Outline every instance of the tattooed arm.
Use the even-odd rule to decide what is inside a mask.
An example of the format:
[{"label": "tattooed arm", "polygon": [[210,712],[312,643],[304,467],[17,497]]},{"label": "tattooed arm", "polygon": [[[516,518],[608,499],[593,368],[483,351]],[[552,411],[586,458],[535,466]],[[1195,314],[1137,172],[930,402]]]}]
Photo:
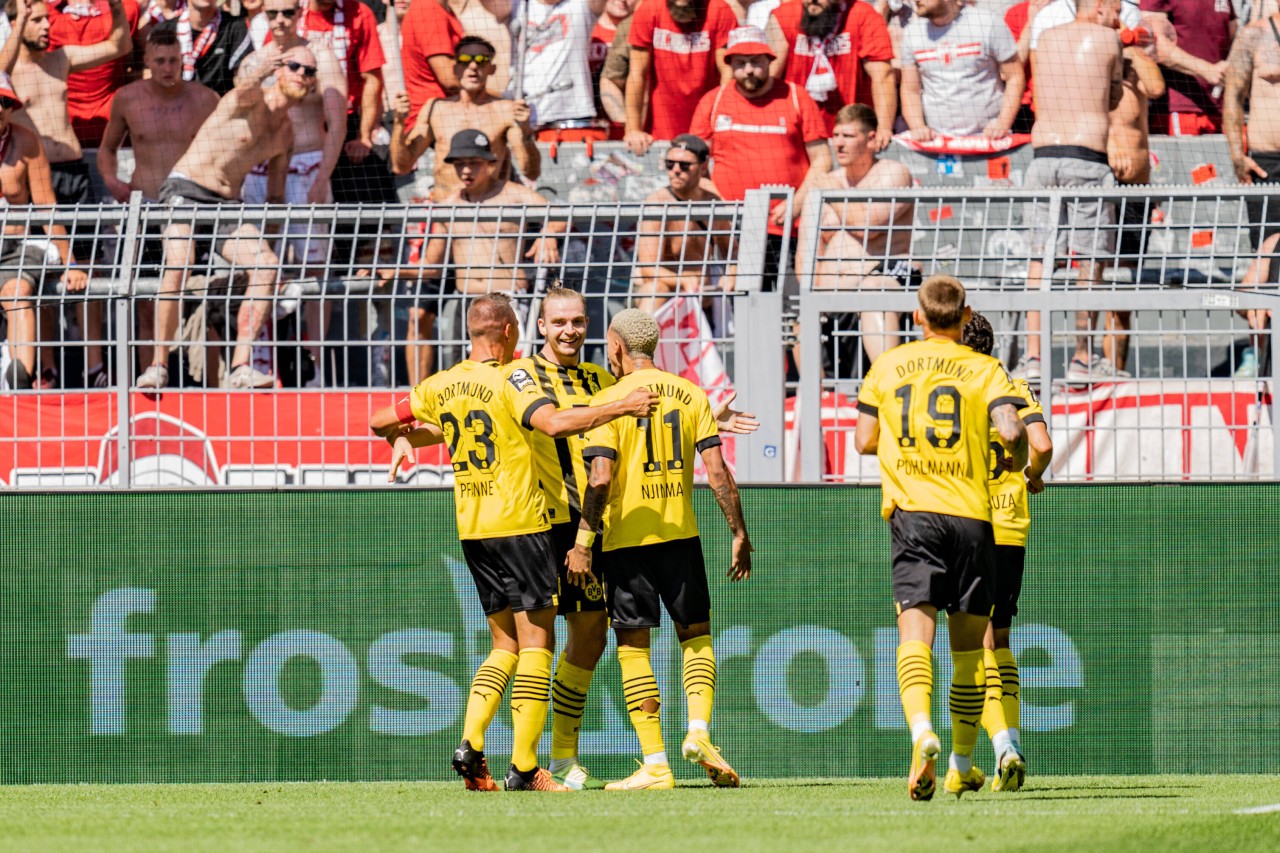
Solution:
[{"label": "tattooed arm", "polygon": [[1014,405],[1007,403],[992,408],[990,415],[992,423],[1009,453],[1015,470],[1020,470],[1026,467],[1028,459],[1028,443],[1026,426],[1018,415],[1018,411]]},{"label": "tattooed arm", "polygon": [[751,554],[753,550],[746,527],[738,489],[731,472],[725,464],[720,445],[704,448],[701,454],[707,473],[708,481],[733,535],[731,565],[727,575],[732,581],[745,580],[750,576],[752,564]]},{"label": "tattooed arm", "polygon": [[1224,87],[1223,110],[1223,128],[1234,170],[1239,181],[1243,184],[1251,184],[1255,176],[1264,178],[1268,175],[1244,151],[1244,116],[1245,102],[1250,93],[1256,50],[1263,31],[1257,27],[1249,27],[1240,32],[1229,55]]},{"label": "tattooed arm", "polygon": [[607,505],[613,470],[613,457],[606,455],[598,455],[590,458],[590,470],[588,487],[582,500],[582,510],[577,541],[574,547],[566,556],[567,576],[569,582],[584,589],[596,580],[592,572],[592,552],[590,543],[601,528],[604,511]]}]

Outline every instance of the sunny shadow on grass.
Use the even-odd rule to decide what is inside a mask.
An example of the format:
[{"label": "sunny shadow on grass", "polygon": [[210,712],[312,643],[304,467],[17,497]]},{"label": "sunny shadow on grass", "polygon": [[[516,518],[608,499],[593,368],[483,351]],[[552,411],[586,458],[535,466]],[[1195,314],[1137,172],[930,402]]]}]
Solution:
[{"label": "sunny shadow on grass", "polygon": [[643,853],[711,848],[739,853],[781,850],[1012,850],[1139,850],[1272,849],[1280,835],[1280,814],[1238,815],[1236,809],[1280,802],[1280,783],[1273,777],[1034,777],[1030,790],[1014,795],[975,794],[958,801],[941,795],[930,803],[910,803],[902,780],[753,780],[740,791],[721,791],[699,782],[672,791],[628,794],[468,794],[452,783],[339,783],[13,787],[0,790],[0,850],[218,851],[353,850],[369,853],[386,850],[636,851]]}]

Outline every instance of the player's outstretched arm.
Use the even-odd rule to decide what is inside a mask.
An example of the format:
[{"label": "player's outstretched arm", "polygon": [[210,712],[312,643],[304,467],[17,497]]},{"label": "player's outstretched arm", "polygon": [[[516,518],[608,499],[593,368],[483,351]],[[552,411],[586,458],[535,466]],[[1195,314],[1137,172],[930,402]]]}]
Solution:
[{"label": "player's outstretched arm", "polygon": [[656,411],[658,395],[646,387],[637,389],[621,400],[598,406],[557,409],[553,406],[543,405],[534,412],[529,421],[530,426],[554,438],[564,437],[585,432],[608,423],[620,417],[629,416],[640,418],[649,417]]},{"label": "player's outstretched arm", "polygon": [[995,407],[991,411],[991,420],[1008,451],[1015,469],[1022,469],[1027,465],[1028,453],[1027,428],[1019,416],[1016,407],[1007,403]]},{"label": "player's outstretched arm", "polygon": [[733,538],[730,569],[727,575],[732,581],[745,580],[751,575],[753,548],[747,531],[738,488],[731,472],[725,464],[721,448],[717,445],[703,450],[701,454],[707,473],[709,484],[732,532]]},{"label": "player's outstretched arm", "polygon": [[733,391],[728,398],[713,408],[713,412],[719,432],[723,434],[749,434],[756,431],[760,425],[754,414],[735,410],[731,406],[737,395],[737,391]]},{"label": "player's outstretched arm", "polygon": [[566,555],[567,578],[570,583],[585,589],[590,584],[596,582],[592,570],[592,547],[606,507],[612,478],[613,460],[606,456],[595,456],[591,460],[588,488],[583,498],[581,517],[574,548]]},{"label": "player's outstretched arm", "polygon": [[1027,481],[1028,491],[1032,494],[1038,494],[1044,490],[1043,475],[1048,469],[1052,459],[1054,448],[1046,427],[1042,421],[1026,425],[1029,453],[1029,461],[1024,473]]}]

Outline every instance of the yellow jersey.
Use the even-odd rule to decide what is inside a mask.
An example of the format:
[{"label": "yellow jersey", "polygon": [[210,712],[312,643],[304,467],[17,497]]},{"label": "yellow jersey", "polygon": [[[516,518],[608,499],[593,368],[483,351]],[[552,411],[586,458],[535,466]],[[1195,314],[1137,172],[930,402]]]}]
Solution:
[{"label": "yellow jersey", "polygon": [[528,432],[533,413],[542,405],[553,405],[527,371],[505,369],[496,361],[481,362],[468,359],[419,383],[410,394],[411,411],[417,419],[438,426],[444,433],[453,467],[456,511],[459,539],[468,540],[515,536],[549,530],[549,522],[542,493],[538,490]]},{"label": "yellow jersey", "polygon": [[[587,472],[583,454],[586,445],[585,434],[555,438],[534,430],[531,437],[536,472],[552,524],[570,522],[570,507],[576,514],[581,512],[581,498],[587,487]],[[544,395],[560,409],[589,405],[596,394],[615,383],[615,378],[604,368],[587,362],[567,368],[538,354],[517,360],[510,364],[511,369],[521,369],[533,376]]]},{"label": "yellow jersey", "polygon": [[882,354],[872,365],[858,394],[858,411],[878,418],[880,430],[878,448],[883,490],[882,515],[888,520],[896,508],[991,521],[987,465],[991,409],[1003,404],[1026,405],[999,361],[946,338],[931,338],[901,345]]},{"label": "yellow jersey", "polygon": [[690,538],[699,535],[692,500],[695,454],[722,443],[707,395],[698,386],[678,376],[652,367],[634,372],[596,395],[593,406],[620,400],[638,388],[647,387],[659,395],[658,409],[652,418],[622,417],[587,433],[586,459],[604,456],[616,461],[605,515],[604,551]]},{"label": "yellow jersey", "polygon": [[[1026,546],[1030,522],[1026,481],[1023,472],[1018,470],[1005,471],[998,464],[1007,454],[996,430],[992,429],[990,433],[989,489],[995,540],[998,545]],[[1019,416],[1025,424],[1044,423],[1043,409],[1033,390],[1025,379],[1015,379],[1014,384],[1019,394],[1028,404],[1019,409]]]}]

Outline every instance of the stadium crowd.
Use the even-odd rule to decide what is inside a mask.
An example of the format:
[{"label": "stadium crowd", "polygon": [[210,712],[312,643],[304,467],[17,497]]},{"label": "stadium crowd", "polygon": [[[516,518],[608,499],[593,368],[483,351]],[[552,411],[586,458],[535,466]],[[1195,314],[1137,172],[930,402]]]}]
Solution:
[{"label": "stadium crowd", "polygon": [[[650,198],[664,203],[743,198],[749,188],[781,184],[797,189],[796,214],[809,187],[910,186],[909,177],[875,159],[895,137],[941,152],[958,137],[969,152],[1006,147],[1010,135],[1029,134],[1038,159],[1026,182],[1044,187],[1147,182],[1147,135],[1224,133],[1241,182],[1270,181],[1269,121],[1250,128],[1251,156],[1243,145],[1244,104],[1272,97],[1266,67],[1280,42],[1274,0],[1238,7],[1230,0],[914,0],[527,0],[395,0],[150,0],[9,0],[0,29],[0,170],[7,206],[125,201],[139,191],[147,204],[382,203],[409,200],[457,205],[541,204],[539,143],[618,140],[637,156],[659,141],[673,145],[664,163],[671,183]],[[275,387],[282,377],[252,352],[273,327],[270,300],[290,279],[332,271],[373,273],[386,287],[410,294],[529,289],[522,262],[557,264],[567,224],[551,224],[535,237],[480,241],[440,224],[393,260],[359,253],[359,242],[303,223],[281,244],[240,222],[212,242],[218,255],[250,271],[230,334],[236,344],[224,371],[206,370],[204,385]],[[85,290],[86,268],[111,269],[108,243],[52,226],[37,240],[10,221],[0,253],[0,303],[6,324],[6,388],[95,387],[116,381],[99,346],[83,347],[83,376],[58,376],[54,307],[35,295]],[[632,287],[651,309],[663,293],[733,287],[732,244],[704,237],[638,240]],[[140,337],[172,343],[185,321],[177,301],[206,245],[189,225],[174,222],[144,241],[144,262],[161,280],[159,301],[139,307]],[[894,246],[827,246],[834,286],[911,286],[919,268]],[[407,317],[406,376],[415,383],[435,371],[435,309],[415,302]],[[912,215],[907,207],[850,206],[823,214],[864,229]],[[136,368],[139,388],[163,389],[174,366],[168,344],[159,343]],[[781,204],[772,215],[766,278],[777,279],[788,222]],[[323,341],[330,312],[317,302],[296,319],[296,336]],[[1122,371],[1123,352],[1090,353],[1082,342],[1075,359],[1086,372]],[[103,340],[103,321],[89,300],[74,322],[85,341]],[[1099,52],[1082,26],[1116,30]],[[512,270],[495,282],[473,272],[496,264]],[[1106,218],[1101,210],[1074,212],[1084,224]],[[1034,378],[1039,354],[1032,348],[1023,369]],[[1081,262],[1082,282],[1098,272]],[[95,171],[107,195],[95,195]],[[849,273],[850,251],[862,265]],[[704,274],[717,261],[724,274]]]}]

